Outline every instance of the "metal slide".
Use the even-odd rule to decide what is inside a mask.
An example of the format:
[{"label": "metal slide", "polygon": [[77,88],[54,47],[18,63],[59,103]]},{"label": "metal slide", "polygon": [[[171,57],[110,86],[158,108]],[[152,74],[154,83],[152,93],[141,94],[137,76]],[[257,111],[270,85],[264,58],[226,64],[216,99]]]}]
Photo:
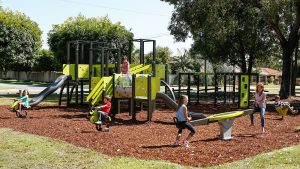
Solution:
[{"label": "metal slide", "polygon": [[161,83],[166,86],[166,87],[170,92],[172,95],[174,101],[175,99],[175,95],[173,91],[169,85],[168,84],[168,83],[162,80],[161,79]]},{"label": "metal slide", "polygon": [[167,104],[167,106],[175,110],[177,109],[177,103],[171,98],[166,94],[164,93],[158,92],[156,96],[156,99],[160,99],[164,101],[165,104]]},{"label": "metal slide", "polygon": [[49,95],[56,91],[57,89],[65,84],[70,77],[69,75],[62,75],[60,76],[52,83],[45,89],[39,93],[36,97],[32,98],[33,99],[29,101],[29,105],[32,106],[36,105],[40,103],[42,101]]},{"label": "metal slide", "polygon": [[[156,99],[160,99],[163,100],[166,105],[171,108],[175,110],[176,112],[177,106],[178,104],[171,98],[166,94],[164,93],[158,92],[156,96]],[[206,117],[203,113],[195,112],[189,112],[189,114],[192,118],[192,120],[201,119],[206,118]]]}]

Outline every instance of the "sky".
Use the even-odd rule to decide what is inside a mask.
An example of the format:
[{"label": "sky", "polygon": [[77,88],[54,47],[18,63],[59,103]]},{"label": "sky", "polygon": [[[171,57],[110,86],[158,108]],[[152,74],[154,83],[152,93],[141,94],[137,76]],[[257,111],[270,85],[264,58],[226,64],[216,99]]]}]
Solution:
[{"label": "sky", "polygon": [[[173,9],[168,3],[157,0],[1,0],[3,8],[21,12],[37,23],[42,31],[43,48],[48,50],[47,38],[47,34],[54,24],[61,24],[69,17],[75,17],[80,14],[86,17],[99,17],[108,16],[113,23],[119,22],[134,34],[134,38],[138,39],[139,38],[156,40],[157,46],[165,47],[169,47],[173,53],[173,55],[177,55],[177,49],[189,49],[192,43],[192,39],[187,39],[186,42],[177,42],[177,44],[167,28],[168,27]],[[150,52],[152,48],[151,43],[145,43],[145,53]],[[140,44],[134,44],[138,47]]]}]

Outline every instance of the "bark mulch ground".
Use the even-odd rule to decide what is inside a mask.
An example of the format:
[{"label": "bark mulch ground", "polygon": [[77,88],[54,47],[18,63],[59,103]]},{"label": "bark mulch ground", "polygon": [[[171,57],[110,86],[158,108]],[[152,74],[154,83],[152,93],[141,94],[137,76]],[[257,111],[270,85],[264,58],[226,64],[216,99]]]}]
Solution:
[{"label": "bark mulch ground", "polygon": [[[276,112],[266,112],[266,133],[261,133],[259,114],[255,113],[255,126],[249,128],[249,116],[243,116],[235,119],[233,129],[233,139],[229,141],[225,141],[218,139],[219,131],[219,127],[217,123],[212,123],[208,125],[195,126],[197,134],[192,138],[189,149],[182,146],[173,147],[172,144],[175,140],[177,130],[171,119],[175,114],[173,110],[162,108],[158,108],[153,115],[152,122],[146,122],[147,116],[147,112],[143,111],[137,114],[137,122],[132,122],[130,116],[126,113],[117,114],[115,123],[111,128],[109,132],[100,132],[95,129],[95,125],[87,121],[86,116],[88,108],[84,109],[68,108],[49,105],[40,105],[28,111],[28,118],[17,118],[14,113],[9,110],[9,106],[0,106],[0,127],[11,128],[17,131],[50,137],[68,142],[77,146],[93,149],[107,155],[114,156],[126,156],[149,160],[166,160],[183,165],[198,166],[209,166],[239,160],[262,153],[271,151],[294,145],[300,144],[300,133],[294,131],[294,127],[300,125],[300,115],[288,115],[284,120],[280,120]],[[212,106],[208,105],[189,106],[193,110],[201,110],[205,113],[212,113]],[[225,108],[213,109],[217,112],[228,111],[228,106]],[[187,136],[188,132],[184,130],[183,137]]]}]

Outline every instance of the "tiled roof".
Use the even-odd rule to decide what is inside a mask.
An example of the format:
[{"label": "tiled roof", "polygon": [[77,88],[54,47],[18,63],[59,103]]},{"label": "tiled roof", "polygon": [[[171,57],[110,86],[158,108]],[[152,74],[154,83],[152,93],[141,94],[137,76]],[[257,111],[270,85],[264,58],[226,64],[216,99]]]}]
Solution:
[{"label": "tiled roof", "polygon": [[260,68],[259,71],[260,74],[267,75],[278,76],[282,76],[282,72],[274,69],[268,68]]}]

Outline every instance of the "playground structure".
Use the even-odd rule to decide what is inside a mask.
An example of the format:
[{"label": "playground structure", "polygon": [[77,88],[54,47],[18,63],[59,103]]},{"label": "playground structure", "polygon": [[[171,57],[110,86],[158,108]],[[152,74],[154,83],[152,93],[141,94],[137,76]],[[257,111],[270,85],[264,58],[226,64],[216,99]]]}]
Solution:
[{"label": "playground structure", "polygon": [[[92,106],[101,102],[106,94],[112,96],[113,115],[120,112],[121,103],[127,102],[132,120],[136,121],[137,105],[147,104],[147,120],[151,121],[152,115],[155,109],[156,99],[160,99],[171,108],[176,110],[177,104],[175,101],[175,96],[169,85],[164,81],[167,76],[165,65],[155,65],[155,41],[151,40],[139,39],[135,41],[140,43],[141,52],[140,55],[140,64],[132,64],[128,74],[120,74],[121,49],[106,47],[104,42],[86,41],[71,41],[67,43],[67,60],[68,64],[63,65],[63,75],[58,78],[43,91],[30,101],[30,105],[35,105],[39,103],[50,94],[61,87],[59,101],[59,105],[61,105],[64,88],[67,90],[66,98],[67,106],[71,103],[73,93],[75,92],[75,104],[78,106],[80,96],[81,105],[83,105],[85,100]],[[213,122],[218,122],[220,129],[220,138],[224,140],[231,139],[231,128],[235,118],[244,115],[249,114],[250,110],[244,111],[227,112],[206,117],[201,113],[191,113],[193,120],[190,122],[194,125],[207,125]],[[249,108],[250,74],[245,74],[237,73],[233,74],[223,73],[214,74],[215,80],[215,94],[219,88],[216,80],[220,75],[224,76],[224,103],[227,99],[227,77],[231,75],[234,79],[238,75],[239,83],[239,104],[241,108]],[[153,60],[152,64],[144,65],[144,42],[153,42]],[[200,73],[193,74],[189,73],[181,73],[180,76],[184,75],[188,75],[188,82],[187,95],[192,99],[190,78],[192,74],[198,76],[197,97],[199,100],[200,87],[199,89]],[[160,92],[161,84],[170,91],[173,98],[164,93]],[[71,59],[71,45],[75,46],[75,58]],[[83,55],[88,52],[88,64],[82,64],[86,57]],[[233,86],[233,91],[235,95],[235,79],[232,84],[228,83]],[[181,95],[181,85],[179,85],[178,95]],[[204,90],[206,92],[209,90],[206,83]],[[89,120],[93,122],[98,118],[93,117]],[[84,48],[89,45],[88,51]],[[131,61],[131,55],[129,55],[129,61]],[[72,60],[76,63],[71,64]],[[181,78],[178,79],[180,84]],[[235,102],[235,96],[234,97],[233,102]],[[88,84],[88,89],[85,88]],[[206,76],[210,74],[203,74]],[[70,91],[71,84],[72,86]]]},{"label": "playground structure", "polygon": [[[46,97],[60,87],[61,87],[59,98],[59,106],[62,102],[63,93],[66,88],[66,105],[70,106],[75,98],[75,105],[88,103],[92,105],[96,104],[101,101],[105,95],[111,95],[114,109],[113,111],[117,113],[120,108],[120,100],[129,100],[130,110],[130,114],[133,115],[133,119],[135,119],[135,109],[137,102],[146,102],[148,99],[148,108],[149,120],[154,109],[156,93],[160,90],[160,80],[163,80],[165,76],[165,69],[163,65],[155,65],[155,40],[141,39],[137,39],[129,42],[139,42],[141,50],[140,57],[140,64],[131,64],[130,76],[120,74],[121,49],[108,47],[105,42],[91,41],[84,41],[80,40],[67,42],[67,49],[66,62],[68,63],[63,65],[63,75],[56,79],[57,80],[38,95],[38,96],[30,101],[30,105],[35,105],[42,101]],[[144,64],[144,42],[153,42],[153,64],[147,65]],[[124,81],[127,79],[126,85],[124,87]],[[129,55],[129,61],[131,61],[131,55]]]}]

